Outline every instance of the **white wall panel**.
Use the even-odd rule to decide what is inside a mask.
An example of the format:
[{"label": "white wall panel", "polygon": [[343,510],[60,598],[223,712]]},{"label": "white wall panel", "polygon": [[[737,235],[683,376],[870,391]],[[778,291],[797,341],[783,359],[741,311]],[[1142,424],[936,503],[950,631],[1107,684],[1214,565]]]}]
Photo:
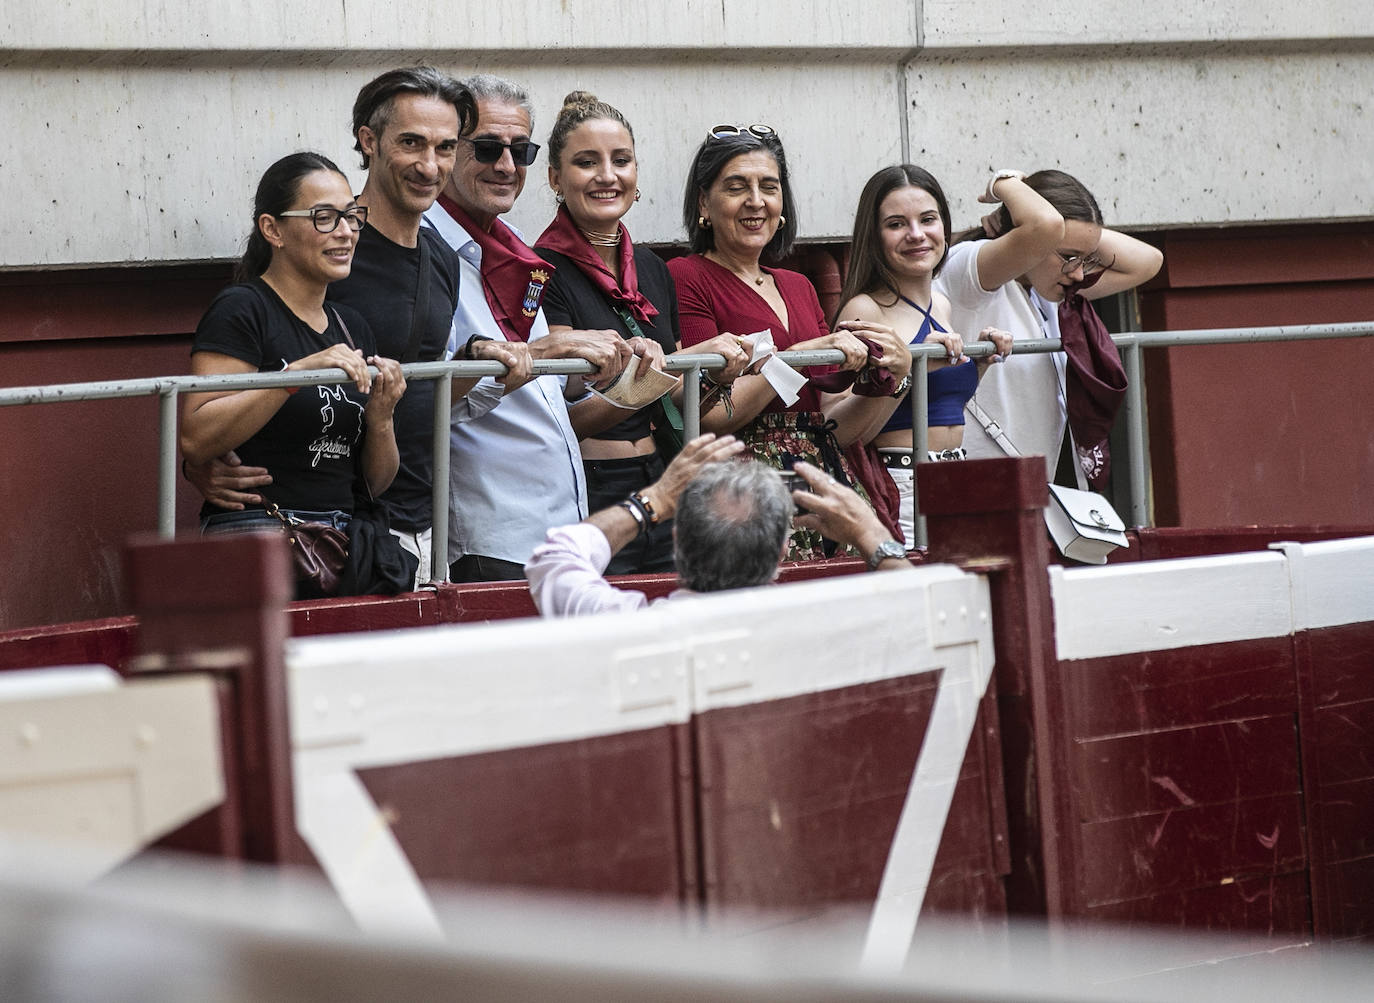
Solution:
[{"label": "white wall panel", "polygon": [[918,5],[906,0],[869,0],[858,17],[848,6],[822,0],[789,0],[786,5],[735,0],[660,0],[644,4],[615,0],[520,0],[483,4],[416,3],[401,5],[385,0],[309,0],[297,3],[263,0],[226,4],[157,2],[153,0],[7,0],[0,14],[0,38],[9,49],[107,49],[206,52],[214,50],[319,50],[327,52],[395,50],[398,54],[563,49],[788,49],[879,48],[900,51],[914,47]]},{"label": "white wall panel", "polygon": [[988,208],[975,202],[991,169],[1058,167],[1078,177],[1095,193],[1110,225],[1155,226],[1374,217],[1374,191],[1367,183],[1369,161],[1374,152],[1374,55],[1362,53],[1090,57],[940,56],[926,52],[909,66],[907,83],[912,160],[930,169],[945,186],[956,228],[973,225]]},{"label": "white wall panel", "polygon": [[1157,0],[1148,4],[1129,0],[1108,0],[1091,5],[990,3],[985,0],[922,0],[926,46],[1052,46],[1127,43],[1228,42],[1370,37],[1374,32],[1374,21],[1367,0],[1312,0],[1296,6],[1286,0],[1260,0],[1200,3],[1195,0]]},{"label": "white wall panel", "polygon": [[[0,181],[11,194],[0,252],[0,269],[234,258],[247,229],[252,187],[264,167],[281,154],[309,146],[336,158],[361,187],[347,135],[349,108],[359,86],[382,69],[427,58],[458,74],[487,69],[528,82],[536,99],[538,138],[544,139],[562,94],[578,86],[622,106],[638,129],[644,198],[627,220],[638,240],[680,241],[680,202],[686,163],[706,127],[721,121],[768,122],[782,133],[793,163],[804,240],[845,238],[862,182],[877,168],[902,159],[902,124],[911,130],[910,158],[934,170],[951,195],[956,225],[970,225],[982,211],[973,200],[989,167],[1061,165],[1090,184],[1115,225],[1148,226],[1374,218],[1374,194],[1363,175],[1372,150],[1369,94],[1374,92],[1374,18],[1363,1],[1325,0],[1304,5],[1301,19],[1275,0],[1197,5],[1178,0],[1046,11],[966,0],[873,0],[862,12],[818,0],[691,0],[645,6],[616,0],[468,5],[310,2],[179,5],[151,0],[8,0],[0,9],[0,90],[10,141],[0,153]],[[534,236],[553,214],[542,157],[511,220]]]},{"label": "white wall panel", "polygon": [[[17,238],[0,242],[0,267],[236,258],[251,226],[251,201],[257,179],[272,160],[296,149],[313,148],[335,159],[358,189],[366,178],[351,149],[350,110],[358,88],[381,69],[132,68],[117,66],[79,70],[0,69],[0,90],[15,98],[7,110],[21,134],[37,139],[11,145],[0,157],[7,190],[26,192],[9,205],[6,229]],[[870,171],[900,157],[895,65],[835,62],[812,66],[751,68],[740,64],[524,67],[486,62],[479,68],[514,77],[530,89],[536,108],[535,136],[543,143],[566,91],[589,88],[623,109],[637,130],[643,197],[626,221],[639,241],[674,242],[684,238],[680,220],[684,179],[691,155],[709,127],[720,122],[771,123],[783,136],[792,164],[805,237],[847,234],[859,188]],[[511,220],[533,239],[553,216],[554,205],[542,153]],[[835,123],[869,123],[862,141],[850,129],[838,137]],[[474,64],[444,66],[459,74],[474,71]]]}]

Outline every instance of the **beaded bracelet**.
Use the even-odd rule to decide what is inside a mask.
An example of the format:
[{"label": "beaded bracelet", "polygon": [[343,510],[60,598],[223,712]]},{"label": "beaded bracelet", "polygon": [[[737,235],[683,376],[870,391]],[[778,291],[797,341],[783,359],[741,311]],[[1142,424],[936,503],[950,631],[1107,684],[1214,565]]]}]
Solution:
[{"label": "beaded bracelet", "polygon": [[703,369],[700,374],[700,383],[704,398],[718,392],[720,401],[724,406],[727,418],[733,418],[733,403],[731,389],[729,385],[717,382]]}]

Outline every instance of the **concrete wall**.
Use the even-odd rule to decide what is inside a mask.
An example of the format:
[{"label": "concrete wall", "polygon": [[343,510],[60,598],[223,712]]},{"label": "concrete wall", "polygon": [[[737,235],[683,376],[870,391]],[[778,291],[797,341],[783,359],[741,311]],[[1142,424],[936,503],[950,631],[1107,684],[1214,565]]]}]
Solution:
[{"label": "concrete wall", "polygon": [[[588,88],[622,107],[637,127],[644,198],[628,220],[640,240],[676,241],[684,167],[705,129],[716,122],[767,122],[783,135],[793,164],[805,238],[846,236],[858,192],[871,170],[907,156],[934,170],[950,192],[956,226],[976,219],[975,196],[989,167],[1062,165],[1096,189],[1112,222],[1142,226],[1374,217],[1374,194],[1363,178],[1371,148],[1368,94],[1374,93],[1374,18],[1364,0],[1307,3],[1301,25],[1279,0],[1209,4],[1112,2],[1049,15],[989,2],[872,0],[862,10],[823,0],[693,0],[644,5],[608,0],[458,6],[428,2],[402,8],[377,2],[249,3],[187,6],[127,0],[8,0],[0,13],[0,86],[9,141],[0,153],[0,179],[9,195],[0,269],[233,258],[248,227],[252,187],[265,165],[294,148],[316,148],[335,158],[361,187],[348,133],[349,108],[358,87],[381,69],[425,59],[458,73],[486,69],[527,81],[536,99],[536,135],[544,137],[563,92]],[[536,234],[553,212],[540,158],[513,221]]]}]

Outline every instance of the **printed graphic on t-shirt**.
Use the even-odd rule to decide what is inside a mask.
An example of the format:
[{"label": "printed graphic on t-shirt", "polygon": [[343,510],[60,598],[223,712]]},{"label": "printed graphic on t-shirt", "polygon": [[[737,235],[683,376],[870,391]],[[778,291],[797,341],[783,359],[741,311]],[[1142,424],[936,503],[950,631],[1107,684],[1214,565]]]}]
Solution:
[{"label": "printed graphic on t-shirt", "polygon": [[[321,459],[334,460],[351,458],[352,447],[357,441],[362,425],[363,407],[347,397],[340,386],[321,386],[316,387],[322,402],[320,410],[321,420],[321,434],[308,448],[312,456],[311,467],[318,467]],[[331,432],[340,416],[335,413],[335,406],[354,408],[359,412],[353,427],[355,431],[350,439],[342,430]],[[348,422],[340,422],[344,427]]]}]

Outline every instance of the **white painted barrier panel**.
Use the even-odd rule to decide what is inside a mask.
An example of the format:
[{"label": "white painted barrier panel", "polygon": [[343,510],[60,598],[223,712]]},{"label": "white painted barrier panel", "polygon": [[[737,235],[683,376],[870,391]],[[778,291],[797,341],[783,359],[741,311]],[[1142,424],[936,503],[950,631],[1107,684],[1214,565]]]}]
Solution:
[{"label": "white painted barrier panel", "polygon": [[1269,551],[1111,565],[1099,568],[1049,568],[1050,582],[1055,611],[1057,652],[1062,661],[1288,635],[1296,631],[1374,621],[1374,536],[1303,544],[1277,542]]},{"label": "white painted barrier panel", "polygon": [[1054,565],[1049,570],[1059,660],[1082,659],[1290,634],[1294,629],[1287,566],[1281,555],[1270,553],[1249,553],[1067,569]]},{"label": "white painted barrier panel", "polygon": [[1305,544],[1275,543],[1272,548],[1283,553],[1289,564],[1292,586],[1294,629],[1301,630],[1337,626],[1374,620],[1374,536]]},{"label": "white painted barrier panel", "polygon": [[899,965],[910,943],[980,699],[993,667],[987,583],[949,566],[933,566],[906,573],[871,574],[680,600],[635,613],[559,621],[520,621],[291,642],[287,657],[298,827],[357,921],[365,928],[440,933],[432,908],[380,812],[354,774],[360,768],[558,742],[685,722],[692,713],[942,670],[936,704],[887,864],[869,938],[870,961],[888,967]]},{"label": "white painted barrier panel", "polygon": [[55,669],[0,673],[0,791],[0,833],[18,840],[73,849],[65,875],[76,884],[92,880],[170,831],[221,802],[224,797],[217,701],[211,679],[194,676],[121,682],[108,667],[85,667],[74,671]]}]

